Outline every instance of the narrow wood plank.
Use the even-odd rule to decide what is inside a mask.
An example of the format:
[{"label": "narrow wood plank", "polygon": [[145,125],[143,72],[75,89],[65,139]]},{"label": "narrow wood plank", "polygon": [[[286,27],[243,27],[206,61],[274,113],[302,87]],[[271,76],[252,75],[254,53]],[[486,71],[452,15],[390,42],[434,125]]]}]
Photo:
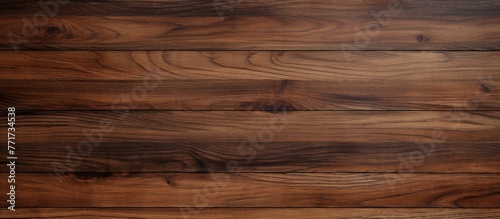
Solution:
[{"label": "narrow wood plank", "polygon": [[[20,155],[20,172],[80,172],[84,171],[115,172],[190,172],[227,171],[227,163],[237,162],[241,168],[235,172],[283,172],[431,172],[498,172],[500,141],[498,134],[500,112],[449,112],[351,111],[289,112],[276,114],[264,112],[182,112],[178,111],[162,112],[148,111],[120,112],[100,111],[90,112],[70,111],[47,111],[43,112],[19,112],[16,118],[16,141]],[[2,150],[2,156],[8,156]]]},{"label": "narrow wood plank", "polygon": [[47,112],[28,112],[16,114],[17,127],[16,132],[21,136],[28,136],[17,141],[21,143],[35,143],[66,142],[83,136],[82,131],[96,129],[104,135],[103,142],[124,142],[135,143],[148,141],[152,143],[181,142],[233,142],[246,141],[249,136],[261,135],[263,140],[270,141],[279,142],[290,142],[305,141],[326,142],[336,141],[341,142],[373,143],[378,142],[410,142],[420,140],[430,140],[440,136],[434,133],[440,131],[447,135],[447,142],[475,143],[479,140],[483,143],[498,143],[499,137],[497,133],[499,125],[498,121],[500,112],[452,112],[426,111],[422,112],[380,111],[349,111],[293,112],[276,114],[264,112],[187,112],[177,111],[165,112],[147,111],[133,112],[121,111],[117,112],[103,111],[92,112],[72,111],[51,111]]},{"label": "narrow wood plank", "polygon": [[[357,50],[500,50],[500,17],[494,16],[490,17],[432,18],[402,18],[392,17],[390,22],[379,23],[373,18],[347,18],[335,16],[283,16],[245,16],[222,19],[216,16],[208,17],[110,16],[60,16],[49,18],[47,22],[39,25],[23,35],[23,17],[7,17],[0,20],[0,50],[11,50],[15,49],[28,50]],[[16,41],[8,38],[9,33],[17,34]]]},{"label": "narrow wood plank", "polygon": [[[495,88],[500,87],[500,80],[472,74],[466,78],[456,78],[450,74],[438,76],[441,80],[434,78],[426,78],[419,75],[405,75],[397,77],[376,78],[372,77],[321,81],[259,80],[217,80],[162,81],[158,78],[151,77],[147,80],[139,81],[0,81],[0,96],[3,100],[0,104],[2,108],[14,106],[19,110],[186,110],[259,110],[263,111],[284,110],[292,111],[305,110],[455,110],[500,110],[500,95]],[[496,73],[496,76],[500,76],[500,71]]]},{"label": "narrow wood plank", "polygon": [[[125,142],[111,143],[105,142],[93,147],[91,154],[78,153],[78,143],[86,139],[82,136],[73,140],[68,139],[64,142],[19,144],[17,151],[19,157],[18,172],[126,172],[287,172],[425,172],[458,172],[481,173],[499,173],[500,159],[500,143],[444,143],[431,140],[422,142],[358,143],[328,142],[317,142],[313,140],[302,142],[285,142],[256,143],[250,142],[245,145],[241,142],[189,143],[151,143],[146,139],[140,143],[131,143]],[[230,169],[234,165],[237,169]],[[0,163],[5,165],[5,160]]]},{"label": "narrow wood plank", "polygon": [[[129,174],[70,174],[59,177],[51,173],[44,174],[27,173],[16,175],[16,187],[20,192],[16,196],[16,203],[25,207],[187,207],[385,207],[500,207],[500,175],[496,174],[313,174],[309,173],[281,174],[264,174],[250,173],[229,175],[225,174],[160,173],[156,174],[137,173]],[[5,189],[7,181],[3,179],[0,184]],[[2,202],[1,207],[7,206],[7,202]]]},{"label": "narrow wood plank", "polygon": [[[71,15],[114,16],[149,16],[153,15],[158,16],[219,16],[218,10],[223,10],[225,16],[272,15],[333,15],[346,17],[363,16],[370,16],[369,12],[386,10],[392,4],[400,4],[403,9],[400,16],[416,17],[439,16],[485,16],[498,15],[497,10],[500,5],[499,1],[489,0],[477,0],[472,4],[466,0],[441,0],[437,2],[433,0],[403,0],[399,1],[379,0],[350,1],[334,0],[314,0],[302,1],[298,0],[278,1],[260,0],[228,1],[184,0],[144,0],[140,1],[126,0],[77,0],[59,4],[58,10],[53,9],[49,11],[61,16]],[[0,11],[1,15],[13,16],[22,14],[31,15],[42,10],[37,0],[4,0]]]},{"label": "narrow wood plank", "polygon": [[81,218],[94,219],[102,218],[141,219],[162,219],[166,218],[173,219],[263,219],[287,218],[292,219],[308,219],[312,217],[320,219],[342,219],[363,218],[367,219],[384,218],[404,219],[409,217],[423,219],[447,218],[451,219],[474,218],[481,219],[500,218],[500,211],[497,209],[461,209],[409,208],[405,209],[397,208],[307,208],[202,208],[191,211],[182,211],[176,208],[20,208],[14,213],[5,214],[10,218],[41,218],[60,219],[64,218],[71,219]]},{"label": "narrow wood plank", "polygon": [[368,80],[393,78],[402,82],[407,80],[426,79],[432,79],[440,81],[449,81],[475,78],[479,79],[491,76],[493,81],[499,77],[500,67],[500,53],[484,51],[480,52],[463,51],[457,52],[414,52],[374,51],[353,52],[323,51],[56,51],[21,51],[17,54],[5,51],[0,53],[0,81],[7,80],[84,80],[88,81],[105,80],[153,80],[157,76],[164,80],[234,79],[274,80],[327,81],[337,81],[357,79],[364,79]]}]

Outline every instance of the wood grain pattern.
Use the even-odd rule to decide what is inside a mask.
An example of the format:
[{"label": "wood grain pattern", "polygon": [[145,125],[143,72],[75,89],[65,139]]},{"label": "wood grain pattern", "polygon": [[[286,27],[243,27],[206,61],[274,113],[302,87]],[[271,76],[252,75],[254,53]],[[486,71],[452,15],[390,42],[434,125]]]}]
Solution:
[{"label": "wood grain pattern", "polygon": [[492,80],[496,80],[500,70],[500,55],[496,52],[483,51],[479,52],[464,51],[456,52],[428,52],[374,51],[352,52],[346,54],[350,60],[346,59],[345,53],[336,51],[56,51],[21,51],[17,54],[5,51],[0,53],[0,79],[9,81],[18,80],[43,80],[114,81],[138,81],[156,79],[152,76],[160,76],[162,80],[197,80],[201,79],[278,80],[323,81],[336,81],[358,79],[372,80],[379,78],[392,78],[403,83],[407,80],[428,79],[447,81],[470,79],[475,77],[478,79],[491,76]]},{"label": "wood grain pattern", "polygon": [[[17,134],[23,137],[16,140],[23,160],[21,172],[43,172],[54,171],[54,162],[60,170],[72,172],[93,171],[106,172],[187,172],[226,171],[228,161],[240,162],[242,172],[256,171],[261,172],[280,171],[295,172],[395,172],[400,170],[422,172],[497,172],[499,163],[499,112],[402,112],[398,111],[288,112],[275,114],[264,112],[132,112],[120,111],[115,113],[106,111],[87,112],[77,111],[21,112],[17,117]],[[77,150],[83,150],[79,156],[67,155]],[[412,160],[406,164],[402,160]]]},{"label": "wood grain pattern", "polygon": [[[386,10],[390,4],[394,4],[399,1],[377,0],[351,1],[333,0],[289,0],[285,1],[279,0],[261,0],[227,1],[185,0],[144,0],[140,1],[126,0],[79,0],[59,5],[58,15],[107,16],[166,16],[218,16],[216,7],[223,9],[227,8],[224,16],[287,15],[332,15],[344,17],[355,17],[370,16],[369,12],[372,10],[377,11]],[[497,10],[500,6],[499,1],[485,0],[477,0],[472,4],[466,0],[400,0],[403,10],[399,16],[407,17],[452,16],[498,16]],[[31,15],[41,10],[37,0],[4,0],[0,10],[0,14],[11,16],[23,14]],[[231,6],[235,8],[230,10]]]},{"label": "wood grain pattern", "polygon": [[[443,143],[430,140],[421,142],[357,143],[327,142],[316,142],[312,139],[304,142],[291,142],[249,143],[243,146],[241,142],[191,143],[151,143],[146,140],[140,143],[130,143],[126,142],[112,143],[105,142],[93,147],[90,155],[76,153],[79,141],[86,140],[83,135],[81,139],[69,140],[62,142],[21,144],[17,150],[23,157],[19,157],[18,172],[112,172],[116,173],[137,172],[293,172],[407,172],[426,173],[430,172],[439,173],[444,172],[497,173],[500,162],[500,143]],[[233,170],[230,165],[237,164],[238,168]]]},{"label": "wood grain pattern", "polygon": [[[243,174],[165,173],[132,173],[116,174],[112,173],[94,174],[70,174],[59,177],[52,173],[27,173],[19,176],[19,181],[15,184],[24,191],[16,196],[16,201],[25,207],[190,207],[360,207],[500,207],[500,175],[496,174],[314,174],[310,173],[278,174],[247,173]],[[4,189],[7,181],[2,179],[0,184]],[[2,207],[8,203],[1,203]]]},{"label": "wood grain pattern", "polygon": [[102,142],[123,142],[134,143],[149,142],[153,143],[182,142],[234,142],[247,141],[249,136],[257,136],[265,142],[295,142],[300,141],[360,143],[407,142],[434,140],[443,142],[442,136],[446,135],[446,142],[453,143],[475,143],[479,141],[485,143],[499,143],[498,130],[500,112],[449,112],[429,111],[425,112],[377,111],[351,111],[337,112],[333,111],[276,113],[260,112],[189,112],[175,111],[165,112],[145,111],[133,112],[121,111],[117,112],[105,111],[88,112],[82,111],[54,111],[42,112],[36,111],[18,114],[16,118],[19,135],[29,137],[18,139],[19,143],[33,143],[72,142],[84,136],[82,131],[95,129],[105,135]]},{"label": "wood grain pattern", "polygon": [[26,52],[15,55],[6,52],[0,53],[1,61],[0,74],[2,90],[0,96],[4,100],[0,105],[4,107],[13,105],[22,110],[91,110],[130,109],[133,104],[135,110],[262,110],[285,107],[289,110],[421,110],[499,110],[500,99],[495,89],[499,87],[500,65],[490,60],[500,58],[498,54],[491,52],[441,52],[435,53],[389,52],[368,52],[351,55],[351,61],[347,61],[342,52],[187,52],[178,51],[171,52],[154,51],[150,52]]},{"label": "wood grain pattern", "polygon": [[[279,218],[300,219],[308,219],[312,217],[320,219],[352,219],[356,218],[371,219],[391,218],[398,219],[414,218],[425,219],[445,218],[454,219],[471,218],[484,219],[496,218],[500,217],[500,211],[496,209],[455,209],[443,208],[439,209],[425,208],[412,208],[408,209],[394,208],[359,208],[355,209],[351,208],[204,208],[193,214],[189,214],[189,218],[194,219],[264,219],[268,218],[273,219]],[[104,218],[137,219],[184,219],[183,213],[178,208],[23,208],[18,210],[9,218],[24,218],[30,219],[34,218],[67,219],[85,218],[90,219]]]},{"label": "wood grain pattern", "polygon": [[[4,0],[0,11],[0,108],[16,107],[16,212],[5,213],[8,202],[1,202],[0,218],[180,218],[184,219],[275,218],[299,219],[314,218],[500,218],[500,95],[497,90],[500,86],[500,0],[372,0],[354,1],[332,0],[48,0]],[[1,159],[2,172],[7,173],[7,161]],[[0,188],[9,188],[7,180],[0,180]],[[0,157],[7,157],[7,150],[0,150]],[[8,124],[1,122],[0,129],[5,131]],[[5,118],[6,110],[0,110],[0,118]]]},{"label": "wood grain pattern", "polygon": [[0,105],[4,108],[15,105],[18,110],[178,110],[259,110],[263,111],[282,110],[294,111],[305,110],[464,110],[500,110],[500,95],[494,88],[500,87],[500,81],[490,81],[485,77],[470,76],[469,78],[459,79],[450,75],[441,75],[442,80],[411,75],[403,75],[409,80],[401,80],[401,77],[347,79],[327,81],[254,80],[216,80],[162,81],[155,78],[143,81],[95,81],[91,82],[69,81],[57,81],[53,82],[41,81],[2,81],[0,95],[4,101]]},{"label": "wood grain pattern", "polygon": [[[47,23],[32,30],[29,34],[29,39],[17,41],[18,49],[27,50],[222,50],[419,50],[500,50],[500,17],[463,17],[459,19],[438,18],[426,19],[398,19],[394,17],[388,25],[382,25],[373,18],[346,18],[334,16],[311,16],[253,16],[231,17],[222,20],[218,17],[178,17],[138,16],[60,16],[48,19]],[[23,31],[23,17],[7,17],[0,20],[0,50],[15,50],[7,36],[11,32],[21,36]],[[367,37],[360,28],[375,32],[367,33],[374,37]]]}]

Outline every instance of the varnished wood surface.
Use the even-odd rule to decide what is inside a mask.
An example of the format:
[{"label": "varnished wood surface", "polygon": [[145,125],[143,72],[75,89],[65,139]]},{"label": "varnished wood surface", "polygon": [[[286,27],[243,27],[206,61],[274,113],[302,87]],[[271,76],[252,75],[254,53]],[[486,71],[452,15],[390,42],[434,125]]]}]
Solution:
[{"label": "varnished wood surface", "polygon": [[[500,110],[500,96],[495,88],[500,87],[500,81],[488,81],[487,76],[471,75],[462,79],[457,78],[450,74],[428,79],[406,75],[382,78],[372,78],[336,79],[332,77],[331,81],[254,80],[219,80],[215,79],[205,80],[161,81],[156,79],[141,81],[2,81],[0,95],[4,100],[0,106],[5,107],[15,105],[18,110],[180,110],[241,110],[264,111],[281,110],[298,111],[336,110]],[[499,72],[494,76],[500,76]]]},{"label": "varnished wood surface", "polygon": [[[23,155],[18,164],[19,172],[51,172],[55,171],[68,172],[224,172],[341,172],[433,172],[437,173],[444,172],[496,173],[500,164],[499,143],[449,143],[433,140],[382,143],[378,142],[373,143],[317,142],[313,140],[301,142],[277,142],[265,143],[243,142],[183,143],[152,143],[146,139],[139,143],[130,143],[126,141],[115,143],[105,142],[93,147],[90,154],[77,154],[78,144],[87,139],[83,136],[79,139],[71,139],[50,143],[21,143],[18,152]],[[227,164],[237,163],[238,169],[232,170]]]},{"label": "varnished wood surface", "polygon": [[[500,176],[496,174],[335,174],[308,173],[276,174],[250,173],[241,174],[193,173],[133,173],[71,174],[58,177],[53,173],[26,173],[19,176],[19,181],[16,185],[24,191],[16,196],[16,202],[23,203],[23,207],[48,207],[52,206],[65,207],[449,207],[496,207],[500,207]],[[7,181],[2,181],[0,185],[5,187]]]},{"label": "varnished wood surface", "polygon": [[[108,16],[104,17],[92,16],[62,16],[50,19],[48,23],[32,32],[37,34],[17,47],[22,50],[189,50],[346,50],[358,51],[363,50],[500,50],[500,18],[494,17],[477,18],[471,17],[458,19],[394,19],[373,37],[368,37],[361,42],[360,46],[354,46],[357,32],[355,27],[376,26],[368,28],[377,28],[379,24],[371,24],[374,18],[344,18],[332,16],[255,16],[233,17],[221,20],[218,16],[209,17]],[[22,17],[7,17],[0,20],[0,36],[7,36],[10,32],[21,34],[23,23]],[[0,37],[0,50],[12,50],[11,41],[6,37]],[[352,45],[340,47],[345,44]]]},{"label": "varnished wood surface", "polygon": [[[272,142],[292,142],[303,141],[328,142],[332,141],[365,143],[384,142],[399,142],[437,139],[443,141],[442,136],[446,134],[446,142],[474,143],[478,141],[494,143],[498,143],[499,112],[461,112],[457,113],[433,111],[423,112],[408,112],[396,111],[392,112],[374,111],[367,112],[357,111],[333,112],[335,111],[278,113],[260,112],[183,112],[179,111],[165,112],[148,111],[144,112],[133,112],[121,111],[117,112],[103,111],[92,112],[76,111],[53,111],[49,112],[34,112],[17,115],[19,122],[17,134],[28,137],[17,140],[21,143],[38,143],[65,142],[83,137],[82,131],[96,129],[106,135],[102,142],[123,142],[138,143],[146,141],[153,143],[178,142],[231,142],[246,141],[249,136],[262,135],[261,139],[268,141],[272,138]],[[438,131],[443,133],[434,134]]]},{"label": "varnished wood surface", "polygon": [[4,100],[0,105],[5,107],[15,104],[19,110],[99,110],[122,109],[149,110],[265,110],[285,108],[291,110],[498,110],[500,105],[498,93],[500,64],[488,60],[500,58],[495,52],[369,52],[349,54],[350,61],[346,60],[342,52],[311,52],[303,51],[281,52],[190,52],[176,51],[172,52],[153,51],[149,52],[24,52],[14,55],[7,52],[0,53],[2,66],[0,70],[1,86],[0,96]]},{"label": "varnished wood surface", "polygon": [[[0,25],[0,108],[16,107],[16,212],[7,211],[7,202],[2,201],[0,218],[180,218],[184,219],[219,218],[291,218],[500,218],[500,139],[499,135],[500,19],[500,1],[492,0],[375,0],[353,1],[331,0],[217,0],[213,1],[197,0],[74,0],[53,5],[56,0],[8,0],[2,2]],[[25,26],[36,16],[50,11],[49,19],[38,17],[38,24]],[[24,35],[17,47],[12,45],[12,34]],[[6,160],[1,159],[1,175],[7,172]],[[6,179],[0,181],[0,188],[8,192]],[[7,151],[0,149],[0,156],[7,157]],[[2,109],[0,117],[5,119],[6,111]],[[4,121],[0,129],[7,130]]]},{"label": "varnished wood surface", "polygon": [[[218,16],[217,8],[226,9],[224,16],[273,15],[332,15],[344,17],[369,17],[371,10],[378,11],[387,10],[390,4],[401,5],[402,11],[399,16],[406,17],[469,16],[493,16],[498,15],[496,10],[500,5],[499,1],[485,0],[477,0],[472,4],[466,0],[405,0],[397,1],[375,0],[354,1],[332,0],[290,0],[286,1],[278,0],[216,1],[194,0],[144,0],[140,1],[126,0],[79,0],[70,1],[66,4],[60,4],[57,14],[62,16],[73,15],[97,16],[101,15],[112,16],[161,16],[172,15],[184,17],[189,16]],[[37,0],[5,0],[0,11],[1,15],[15,16],[21,14],[32,14],[41,10]]]},{"label": "varnished wood surface", "polygon": [[321,81],[340,81],[358,79],[372,80],[379,79],[391,79],[404,83],[408,80],[432,80],[453,82],[459,80],[486,80],[491,82],[498,81],[498,75],[500,71],[500,63],[495,61],[500,59],[500,55],[496,52],[483,51],[479,52],[464,51],[432,52],[370,51],[357,52],[327,51],[22,51],[15,53],[4,51],[0,53],[0,79],[10,81],[16,80],[25,81],[39,80],[118,81],[154,81],[159,77],[162,81],[214,79],[221,80],[233,79],[244,80],[278,80]]},{"label": "varnished wood surface", "polygon": [[[382,50],[498,50],[500,46],[498,19],[494,11],[498,8],[498,1],[480,1],[469,8],[467,2],[444,1],[438,4],[432,1],[389,1],[373,0],[365,2],[353,2],[317,0],[305,3],[299,1],[252,1],[215,7],[213,2],[189,1],[142,2],[122,1],[81,1],[59,4],[57,13],[53,12],[47,22],[42,21],[30,32],[24,32],[28,39],[17,45],[17,49],[30,50],[168,50],[298,50]],[[31,16],[39,10],[35,9],[34,1],[25,1],[19,2],[7,1],[6,17],[0,21],[0,50],[13,50],[7,35],[12,32],[21,36],[23,32],[23,16]],[[389,18],[378,19],[381,12],[388,12]],[[341,44],[356,44],[361,46],[342,48]],[[357,35],[363,30],[374,31],[364,36]],[[242,11],[238,16],[228,16],[235,10]]]},{"label": "varnished wood surface", "polygon": [[26,218],[30,219],[34,218],[67,219],[85,218],[92,219],[109,218],[132,219],[162,219],[166,218],[177,219],[184,219],[186,214],[193,219],[250,219],[273,218],[282,219],[286,218],[295,219],[307,219],[312,217],[323,219],[352,219],[356,218],[373,219],[389,218],[404,219],[409,217],[423,219],[448,218],[453,219],[468,218],[487,219],[500,217],[500,212],[495,209],[458,209],[442,208],[438,209],[420,208],[409,208],[405,209],[391,208],[283,208],[204,208],[198,209],[191,214],[186,211],[182,211],[176,208],[24,208],[19,210],[12,218]]},{"label": "varnished wood surface", "polygon": [[[218,112],[142,111],[119,111],[115,112],[103,111],[38,111],[21,113],[16,117],[19,122],[17,134],[24,137],[18,139],[17,143],[25,161],[20,163],[22,172],[36,171],[45,172],[54,170],[53,164],[64,171],[133,172],[185,172],[226,171],[228,161],[240,162],[242,172],[385,172],[405,171],[428,172],[496,172],[499,164],[499,112],[431,111],[404,112],[400,111],[290,112],[252,112],[222,111]],[[83,160],[75,164],[67,162],[70,151],[75,151],[82,141],[89,143],[81,146],[81,150],[90,152],[72,158]]]}]

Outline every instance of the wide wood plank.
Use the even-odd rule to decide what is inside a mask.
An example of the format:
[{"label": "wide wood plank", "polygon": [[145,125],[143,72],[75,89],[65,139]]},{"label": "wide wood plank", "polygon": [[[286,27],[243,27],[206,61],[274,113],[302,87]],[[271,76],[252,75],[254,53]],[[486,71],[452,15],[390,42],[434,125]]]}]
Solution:
[{"label": "wide wood plank", "polygon": [[[243,174],[165,173],[133,173],[115,174],[111,173],[97,174],[93,173],[69,174],[59,177],[51,173],[44,174],[27,173],[16,175],[16,187],[20,192],[16,196],[16,203],[25,207],[197,207],[471,207],[500,207],[500,175],[496,174],[313,174],[309,173],[277,174],[247,173]],[[6,188],[7,180],[1,180],[0,186]],[[1,207],[7,206],[7,202],[2,202]]]},{"label": "wide wood plank", "polygon": [[107,16],[60,16],[54,17],[27,32],[22,16],[0,19],[0,50],[153,50],[354,50],[500,50],[500,17],[464,17],[459,19],[453,18],[421,18],[417,19],[392,17],[390,22],[379,24],[375,18],[346,18],[333,15],[329,16],[245,16],[222,19],[216,16],[210,17]]},{"label": "wide wood plank", "polygon": [[[370,16],[369,12],[385,10],[392,4],[401,4],[403,9],[400,16],[409,17],[448,16],[485,16],[498,15],[497,10],[500,4],[497,0],[476,0],[473,5],[467,0],[403,0],[399,1],[381,0],[348,1],[340,0],[309,0],[305,1],[297,0],[239,0],[230,1],[226,0],[217,1],[195,0],[143,0],[139,1],[127,0],[79,0],[66,3],[61,0],[57,11],[53,9],[49,11],[62,16],[70,15],[103,16],[129,16],[133,15],[138,16],[166,16],[216,16],[220,15],[227,16],[270,15],[333,15],[345,17]],[[0,14],[4,15],[13,16],[22,14],[31,15],[42,10],[37,0],[4,0],[0,9]],[[221,9],[224,13],[220,13],[216,11]]]},{"label": "wide wood plank", "polygon": [[279,218],[300,219],[308,219],[312,217],[320,219],[384,218],[406,219],[410,216],[413,218],[430,219],[441,218],[458,219],[467,218],[487,219],[500,217],[500,211],[497,209],[454,209],[446,208],[442,209],[428,208],[359,208],[355,209],[351,208],[201,208],[191,212],[182,211],[176,208],[20,208],[14,213],[10,213],[6,215],[0,215],[0,218],[41,218],[60,219],[65,218],[70,219],[83,218],[92,219],[105,218],[138,219],[183,219],[187,218],[196,219],[271,219]]},{"label": "wide wood plank", "polygon": [[489,110],[499,110],[500,100],[495,88],[500,87],[500,64],[490,60],[499,59],[500,55],[492,52],[376,52],[352,53],[348,62],[342,52],[192,52],[176,51],[172,52],[153,51],[151,52],[25,52],[15,55],[5,52],[1,53],[0,82],[1,87],[0,96],[3,100],[0,105],[4,107],[14,106],[23,110],[89,110],[130,109],[133,104],[135,110],[155,109],[160,110],[266,110],[285,107],[289,110],[440,110],[444,109]]},{"label": "wide wood plank", "polygon": [[115,172],[189,172],[228,171],[228,163],[237,162],[240,167],[236,172],[399,172],[498,172],[500,137],[498,133],[500,112],[451,112],[350,111],[292,112],[277,113],[259,112],[205,112],[105,111],[84,112],[78,111],[38,111],[34,112],[18,112],[16,119],[16,142],[20,156],[20,172],[80,172],[84,171]]},{"label": "wide wood plank", "polygon": [[500,53],[484,51],[478,52],[465,51],[433,52],[369,51],[357,52],[327,51],[56,51],[22,51],[15,53],[5,51],[0,53],[0,81],[7,80],[75,80],[82,81],[153,80],[160,76],[163,81],[172,80],[226,79],[277,80],[324,81],[341,81],[351,79],[364,79],[368,80],[394,78],[402,83],[406,80],[426,80],[431,79],[440,81],[469,80],[473,78],[494,80],[498,79],[500,70]]}]

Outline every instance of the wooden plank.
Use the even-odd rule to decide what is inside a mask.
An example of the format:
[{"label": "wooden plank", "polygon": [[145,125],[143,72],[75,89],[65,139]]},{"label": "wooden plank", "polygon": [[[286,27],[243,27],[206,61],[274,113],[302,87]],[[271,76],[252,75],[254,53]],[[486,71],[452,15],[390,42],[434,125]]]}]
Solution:
[{"label": "wooden plank", "polygon": [[[125,207],[466,207],[470,208],[483,207],[500,207],[500,174],[346,174],[313,174],[309,173],[277,174],[247,173],[243,174],[165,173],[131,173],[117,174],[109,173],[97,174],[93,173],[69,174],[60,177],[50,173],[27,173],[16,176],[16,187],[21,191],[16,196],[16,203],[25,207]],[[7,181],[3,179],[0,184],[5,189]],[[1,207],[7,206],[7,202],[2,202]]]},{"label": "wooden plank", "polygon": [[125,142],[136,143],[141,142],[162,143],[173,142],[177,143],[186,142],[235,142],[246,141],[249,136],[259,135],[262,140],[278,142],[291,142],[304,141],[327,142],[333,141],[355,143],[409,142],[433,139],[441,136],[434,133],[439,131],[447,136],[447,142],[476,143],[498,143],[499,112],[450,112],[428,111],[421,112],[379,111],[343,111],[297,112],[279,113],[257,112],[242,112],[238,111],[224,112],[141,111],[135,112],[120,111],[116,112],[106,111],[87,112],[81,111],[57,111],[41,112],[35,111],[16,114],[17,128],[15,132],[21,136],[30,136],[18,139],[19,143],[35,143],[72,142],[81,137],[85,137],[81,132],[85,130],[99,132],[105,135],[102,142]]},{"label": "wooden plank", "polygon": [[[313,140],[302,142],[291,142],[249,143],[243,146],[241,142],[199,143],[151,143],[147,141],[139,143],[118,142],[114,143],[104,142],[93,148],[91,154],[77,153],[78,142],[86,139],[82,136],[65,142],[18,144],[17,153],[23,155],[19,157],[18,172],[222,172],[379,172],[458,172],[481,173],[499,173],[500,157],[500,143],[447,143],[428,141],[424,142],[368,143],[315,142]],[[238,164],[238,170],[230,170],[228,165]]]},{"label": "wooden plank", "polygon": [[194,211],[185,213],[177,208],[20,208],[14,213],[10,213],[6,215],[10,218],[73,218],[81,218],[94,219],[106,217],[116,218],[155,219],[183,219],[187,218],[194,219],[271,219],[278,218],[301,219],[308,219],[312,217],[320,219],[373,218],[381,218],[388,217],[396,219],[405,219],[409,217],[427,219],[443,218],[456,219],[468,218],[487,219],[500,217],[500,211],[497,209],[455,209],[443,208],[439,209],[431,208],[359,208],[355,209],[351,208],[201,208]]},{"label": "wooden plank", "polygon": [[[230,111],[232,112],[191,112],[173,111],[167,112],[147,111],[133,112],[121,111],[117,112],[103,111],[90,112],[76,111],[58,111],[38,112],[22,112],[16,115],[17,127],[16,132],[21,136],[27,136],[18,140],[19,143],[42,143],[75,141],[75,138],[84,137],[82,130],[95,130],[105,135],[102,142],[127,142],[131,143],[148,142],[155,143],[178,142],[235,142],[246,141],[249,136],[259,135],[262,140],[277,142],[295,142],[299,141],[364,143],[411,142],[421,140],[436,140],[443,141],[440,135],[447,134],[446,142],[475,143],[479,141],[483,143],[498,143],[499,112],[451,112],[429,111],[420,112],[382,111],[343,111],[299,112],[279,113]],[[438,136],[437,131],[444,132]],[[138,135],[137,130],[142,130]]]},{"label": "wooden plank", "polygon": [[468,51],[452,52],[414,52],[370,51],[345,53],[336,51],[56,51],[22,51],[18,53],[0,52],[0,81],[7,80],[77,80],[81,81],[112,80],[135,80],[154,79],[158,76],[165,80],[232,79],[273,80],[330,81],[339,81],[351,79],[364,79],[368,80],[392,78],[402,81],[419,79],[421,80],[430,79],[441,81],[463,80],[473,78],[482,78],[491,76],[493,80],[499,77],[500,65],[496,60],[500,60],[500,54],[496,52],[474,52]]},{"label": "wooden plank", "polygon": [[[280,1],[257,0],[231,1],[181,0],[144,0],[140,1],[126,0],[77,0],[58,4],[58,10],[53,9],[49,11],[61,16],[71,15],[98,16],[102,15],[109,16],[154,16],[218,16],[217,10],[224,10],[223,16],[273,15],[333,15],[346,17],[361,16],[369,16],[371,10],[376,11],[387,10],[390,4],[401,4],[403,9],[401,16],[416,17],[439,16],[498,16],[497,10],[500,4],[497,0],[477,0],[472,4],[466,0],[441,0],[437,2],[433,0],[409,0],[399,1],[379,0],[350,1],[334,0],[316,0],[300,1],[296,0]],[[0,12],[3,15],[13,16],[22,14],[31,15],[43,10],[37,0],[4,0]]]},{"label": "wooden plank", "polygon": [[[216,16],[209,17],[137,16],[60,16],[49,18],[47,22],[27,32],[22,17],[6,17],[0,20],[0,50],[11,50],[15,49],[28,50],[350,50],[354,51],[362,50],[500,50],[500,17],[495,16],[491,17],[431,18],[402,18],[392,17],[390,22],[379,23],[373,18],[355,18],[332,16],[310,16],[245,16],[222,19]],[[7,37],[11,32],[18,35],[14,37]]]},{"label": "wooden plank", "polygon": [[[425,78],[418,75],[405,75],[400,77],[343,79],[328,81],[253,80],[217,80],[161,81],[161,79],[152,77],[143,81],[4,81],[0,81],[0,96],[3,100],[0,104],[3,108],[14,106],[19,110],[181,110],[242,110],[265,111],[281,110],[296,111],[306,110],[310,111],[323,110],[500,110],[500,95],[494,88],[500,87],[500,81],[472,74],[466,78],[459,79],[450,74],[437,76],[440,80],[433,78]],[[500,71],[495,74],[500,77]]]},{"label": "wooden plank", "polygon": [[500,138],[498,134],[500,112],[455,112],[427,111],[423,112],[377,111],[338,111],[270,113],[264,112],[188,112],[172,111],[166,112],[146,111],[120,112],[100,111],[89,112],[73,111],[18,112],[16,119],[16,141],[20,155],[21,172],[80,172],[84,171],[115,172],[189,172],[226,171],[228,162],[237,161],[242,168],[237,171],[280,172],[387,172],[498,172]]},{"label": "wooden plank", "polygon": [[500,54],[492,52],[439,52],[435,53],[395,52],[367,52],[351,55],[351,61],[346,60],[342,52],[184,52],[180,51],[170,52],[153,51],[149,52],[25,52],[15,55],[6,52],[0,53],[0,78],[2,107],[13,106],[25,110],[90,110],[128,109],[132,104],[136,110],[156,109],[161,110],[262,110],[285,107],[289,110],[444,110],[456,109],[479,110],[499,110],[500,100],[495,88],[499,87],[500,64],[491,60],[500,59]]}]

